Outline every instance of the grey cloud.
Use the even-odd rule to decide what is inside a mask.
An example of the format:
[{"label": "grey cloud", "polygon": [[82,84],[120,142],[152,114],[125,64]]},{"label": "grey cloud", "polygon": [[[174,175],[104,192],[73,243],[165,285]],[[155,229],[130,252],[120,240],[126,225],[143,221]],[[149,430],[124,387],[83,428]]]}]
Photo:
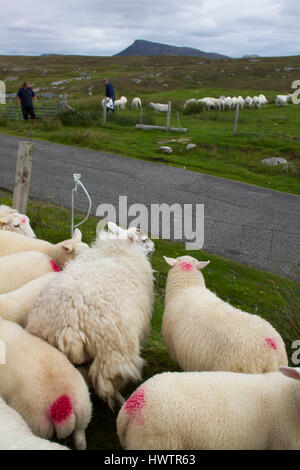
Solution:
[{"label": "grey cloud", "polygon": [[47,3],[35,0],[27,0],[26,6],[19,0],[9,2],[0,2],[1,13],[0,54],[40,54],[46,52],[93,55],[112,55],[126,47],[135,39],[144,39],[222,53],[236,57],[250,53],[256,53],[260,55],[293,55],[300,52],[300,39],[298,34],[299,14],[298,2],[291,0],[224,0],[153,0],[149,1],[133,0],[124,1],[118,0],[105,1],[101,0],[88,0],[84,2],[77,0],[53,0]]}]

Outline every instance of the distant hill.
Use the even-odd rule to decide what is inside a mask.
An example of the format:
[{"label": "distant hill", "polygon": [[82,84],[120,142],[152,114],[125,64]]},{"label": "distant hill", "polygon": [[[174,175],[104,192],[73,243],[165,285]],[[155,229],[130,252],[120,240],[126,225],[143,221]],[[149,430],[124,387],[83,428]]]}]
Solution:
[{"label": "distant hill", "polygon": [[143,40],[135,40],[134,43],[119,53],[115,54],[115,56],[147,56],[168,55],[195,56],[209,58],[226,58],[227,56],[215,53],[210,52],[206,52],[196,49],[188,47],[180,47],[164,44]]}]

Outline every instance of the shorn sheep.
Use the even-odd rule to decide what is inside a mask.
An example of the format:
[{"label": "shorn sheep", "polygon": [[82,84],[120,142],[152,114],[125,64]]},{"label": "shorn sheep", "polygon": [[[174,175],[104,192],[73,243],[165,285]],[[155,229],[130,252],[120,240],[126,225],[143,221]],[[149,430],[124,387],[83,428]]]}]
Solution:
[{"label": "shorn sheep", "polygon": [[89,377],[97,393],[113,409],[115,402],[119,404],[124,400],[119,391],[128,381],[141,380],[141,372],[144,362],[140,356],[140,348],[149,333],[153,300],[153,273],[147,254],[153,251],[153,242],[139,229],[133,228],[122,230],[110,223],[109,227],[114,233],[101,231],[92,247],[67,265],[57,278],[49,283],[36,300],[28,318],[27,330],[44,339],[64,353],[76,365],[90,362]]},{"label": "shorn sheep", "polygon": [[134,99],[133,97],[132,103],[131,105],[132,109],[140,109],[142,106],[141,99],[139,97],[135,97]]},{"label": "shorn sheep", "polygon": [[60,268],[53,259],[46,255],[37,251],[27,251],[29,252],[18,253],[6,256],[0,257],[0,294],[4,294],[19,288],[25,284],[47,273],[60,271]]},{"label": "shorn sheep", "polygon": [[155,110],[155,112],[167,112],[168,110],[168,104],[155,103],[151,102],[149,103],[149,107]]},{"label": "shorn sheep", "polygon": [[18,213],[18,211],[9,207],[5,205],[0,205],[0,230],[5,230],[18,233],[30,237],[35,238],[36,236],[31,227],[29,218],[26,215]]},{"label": "shorn sheep", "polygon": [[28,315],[32,308],[35,299],[44,287],[48,283],[57,276],[57,272],[50,272],[27,283],[17,289],[4,294],[0,294],[0,316],[5,319],[16,322],[23,327],[25,327],[27,323]]},{"label": "shorn sheep", "polygon": [[290,94],[288,95],[276,95],[274,101],[276,106],[283,106],[288,105],[289,102],[292,102],[292,95]]},{"label": "shorn sheep", "polygon": [[69,239],[56,244],[55,245],[46,241],[38,239],[30,239],[32,238],[22,236],[16,233],[0,231],[0,257],[20,252],[31,251],[39,251],[49,256],[58,264],[62,267],[69,261],[74,258],[89,246],[87,244],[82,242],[82,235],[79,229],[75,229],[72,239]]},{"label": "shorn sheep", "polygon": [[0,450],[68,450],[68,448],[59,444],[35,436],[21,416],[13,409],[6,404],[4,400],[0,398]]},{"label": "shorn sheep", "polygon": [[151,378],[139,387],[124,404],[117,417],[117,431],[122,447],[127,450],[158,450],[162,449],[171,450],[300,450],[299,420],[300,412],[300,369],[281,367],[279,372],[272,372],[264,374],[246,374],[230,372],[170,372],[157,375]]},{"label": "shorn sheep", "polygon": [[55,433],[58,439],[65,438],[74,432],[74,440],[77,449],[86,449],[85,430],[91,420],[91,403],[87,386],[81,375],[73,366],[64,355],[41,339],[31,335],[16,323],[0,318],[0,340],[4,342],[6,349],[5,364],[0,365],[0,396],[22,416],[31,429],[33,433],[40,437],[50,439]]},{"label": "shorn sheep", "polygon": [[124,110],[126,107],[127,102],[127,98],[123,96],[120,99],[116,100],[115,99],[114,106],[117,110],[118,109]]},{"label": "shorn sheep", "polygon": [[269,322],[258,316],[244,312],[219,298],[205,286],[205,281],[201,271],[210,261],[201,262],[190,256],[184,256],[176,259],[165,257],[166,262],[173,268],[169,270],[167,279],[165,301],[165,307],[162,325],[162,335],[167,347],[170,357],[185,371],[215,371],[219,370],[249,373],[261,373],[277,370],[279,366],[287,365],[288,361],[284,343],[280,335]]}]

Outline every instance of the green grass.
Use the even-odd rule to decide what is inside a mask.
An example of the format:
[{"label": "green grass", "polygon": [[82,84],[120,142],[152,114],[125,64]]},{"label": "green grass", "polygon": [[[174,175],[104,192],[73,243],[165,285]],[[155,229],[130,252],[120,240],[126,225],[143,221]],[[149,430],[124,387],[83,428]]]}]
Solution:
[{"label": "green grass", "polygon": [[[270,321],[273,325],[282,335],[285,341],[289,357],[292,353],[291,342],[300,338],[299,304],[300,294],[300,284],[296,282],[219,257],[200,251],[186,252],[183,244],[170,242],[165,240],[155,240],[156,250],[151,259],[155,275],[155,303],[153,312],[151,333],[147,342],[144,346],[142,354],[147,363],[143,371],[143,380],[161,372],[178,370],[176,365],[169,359],[166,349],[161,337],[161,324],[164,305],[165,286],[168,268],[162,256],[175,257],[185,254],[189,254],[201,260],[212,260],[204,272],[207,287],[216,292],[219,297],[248,312],[257,314]],[[47,203],[32,199],[29,203],[28,212],[34,230],[38,237],[55,243],[70,237],[70,225],[71,217],[70,210]],[[88,448],[111,450],[120,448],[115,427],[116,414],[112,413],[97,397],[92,396],[94,408],[92,421],[87,431]],[[90,243],[95,238],[95,228],[99,219],[92,217],[81,227],[84,242]],[[0,189],[0,204],[11,204],[11,193]],[[131,384],[123,391],[126,398],[136,388],[137,384]],[[76,213],[76,222],[82,221],[82,214]]]}]

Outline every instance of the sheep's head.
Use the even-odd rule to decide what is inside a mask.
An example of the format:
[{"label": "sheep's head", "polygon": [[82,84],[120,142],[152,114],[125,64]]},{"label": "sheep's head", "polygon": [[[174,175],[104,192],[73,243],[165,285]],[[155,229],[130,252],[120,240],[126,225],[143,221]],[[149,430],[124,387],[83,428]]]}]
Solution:
[{"label": "sheep's head", "polygon": [[[199,261],[195,258],[190,256],[183,256],[176,258],[169,258],[164,256],[165,261],[173,268],[174,268],[174,272],[177,272],[185,274],[194,273],[200,271],[206,266],[211,262],[209,261]],[[202,274],[201,274],[200,278],[204,281]]]},{"label": "sheep's head", "polygon": [[148,235],[137,227],[129,227],[128,229],[124,229],[118,226],[112,222],[108,222],[108,228],[113,235],[118,238],[129,239],[139,247],[140,247],[143,252],[147,255],[154,253],[154,244],[152,240],[148,236]]},{"label": "sheep's head", "polygon": [[62,268],[64,267],[66,263],[73,259],[85,250],[89,248],[89,246],[81,241],[82,237],[81,231],[77,228],[76,228],[73,235],[72,239],[68,239],[55,245],[54,250],[53,258],[58,265]]},{"label": "sheep's head", "polygon": [[33,238],[37,238],[31,227],[29,218],[26,215],[20,214],[16,211],[11,209],[11,211],[0,217],[0,229],[12,231]]}]

